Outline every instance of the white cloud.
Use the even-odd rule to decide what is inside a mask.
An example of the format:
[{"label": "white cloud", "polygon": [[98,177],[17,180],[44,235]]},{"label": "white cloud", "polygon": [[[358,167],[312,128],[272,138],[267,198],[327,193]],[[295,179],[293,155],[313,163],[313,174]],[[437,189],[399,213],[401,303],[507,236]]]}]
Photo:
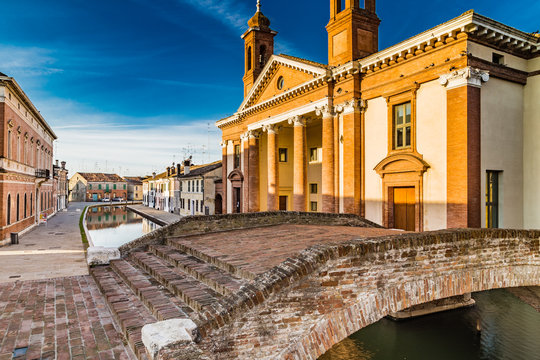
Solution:
[{"label": "white cloud", "polygon": [[20,76],[29,77],[53,74],[54,73],[62,72],[62,70],[53,66],[56,62],[55,58],[51,56],[51,51],[47,49],[32,47],[21,47],[0,45],[0,71],[5,73],[9,76]]},{"label": "white cloud", "polygon": [[[231,0],[177,0],[186,3],[211,16],[236,29],[245,30],[247,21],[249,17],[246,7]],[[255,11],[255,3],[253,0],[253,14]]]}]

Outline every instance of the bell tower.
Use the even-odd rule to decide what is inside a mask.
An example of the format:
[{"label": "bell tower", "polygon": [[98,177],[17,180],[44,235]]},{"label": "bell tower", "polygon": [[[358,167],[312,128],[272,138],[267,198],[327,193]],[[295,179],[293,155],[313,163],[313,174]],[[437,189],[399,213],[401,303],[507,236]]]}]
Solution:
[{"label": "bell tower", "polygon": [[269,59],[273,55],[274,47],[274,36],[278,33],[270,29],[270,20],[262,14],[260,0],[257,0],[257,11],[253,17],[248,21],[249,28],[242,36],[245,42],[245,74],[243,78],[244,86],[244,98],[248,94],[254,83]]},{"label": "bell tower", "polygon": [[362,0],[330,0],[330,21],[326,28],[328,33],[329,39],[328,43],[329,47],[328,51],[329,65],[334,66],[365,57],[378,51],[378,29],[380,21],[375,12],[375,0],[363,0],[364,7],[359,6]]}]

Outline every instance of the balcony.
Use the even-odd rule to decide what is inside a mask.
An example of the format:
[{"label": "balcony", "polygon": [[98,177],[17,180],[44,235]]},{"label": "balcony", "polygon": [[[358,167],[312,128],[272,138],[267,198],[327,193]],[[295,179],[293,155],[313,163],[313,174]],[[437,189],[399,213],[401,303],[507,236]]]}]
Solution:
[{"label": "balcony", "polygon": [[36,168],[35,173],[36,178],[42,178],[46,179],[50,178],[50,170],[48,169],[37,169]]}]

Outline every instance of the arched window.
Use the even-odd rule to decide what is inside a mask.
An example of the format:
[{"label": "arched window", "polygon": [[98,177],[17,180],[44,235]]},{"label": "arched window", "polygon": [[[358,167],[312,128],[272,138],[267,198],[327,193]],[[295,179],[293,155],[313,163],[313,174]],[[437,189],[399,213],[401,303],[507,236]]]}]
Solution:
[{"label": "arched window", "polygon": [[25,219],[27,216],[27,195],[25,192],[24,199],[24,210],[23,215]]},{"label": "arched window", "polygon": [[10,194],[8,194],[7,201],[7,225],[10,225],[11,223],[11,198]]},{"label": "arched window", "polygon": [[247,56],[247,69],[248,71],[251,70],[252,66],[252,48],[250,47],[248,47]]},{"label": "arched window", "polygon": [[43,211],[43,205],[44,207],[43,198],[43,193],[41,193],[40,200],[41,200],[40,203],[40,211]]},{"label": "arched window", "polygon": [[261,45],[260,47],[259,58],[259,63],[261,67],[265,65],[266,61],[266,47],[265,45]]},{"label": "arched window", "polygon": [[33,213],[33,195],[31,192],[30,197],[30,215],[34,214]]},{"label": "arched window", "polygon": [[11,159],[12,155],[12,134],[11,130],[8,130],[8,134],[7,141],[8,151],[7,155],[8,159]]},{"label": "arched window", "polygon": [[16,221],[19,221],[20,219],[20,198],[19,194],[17,194],[16,205],[17,206],[16,211]]}]

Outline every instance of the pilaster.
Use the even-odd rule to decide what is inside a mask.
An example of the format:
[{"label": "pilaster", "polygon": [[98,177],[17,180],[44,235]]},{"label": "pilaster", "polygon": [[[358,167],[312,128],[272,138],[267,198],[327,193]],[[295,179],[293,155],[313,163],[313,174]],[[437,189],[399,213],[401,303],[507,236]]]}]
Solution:
[{"label": "pilaster", "polygon": [[479,69],[466,67],[440,77],[440,83],[447,88],[447,228],[481,227],[481,204],[482,200],[481,189],[481,85],[489,80],[489,73]]}]

